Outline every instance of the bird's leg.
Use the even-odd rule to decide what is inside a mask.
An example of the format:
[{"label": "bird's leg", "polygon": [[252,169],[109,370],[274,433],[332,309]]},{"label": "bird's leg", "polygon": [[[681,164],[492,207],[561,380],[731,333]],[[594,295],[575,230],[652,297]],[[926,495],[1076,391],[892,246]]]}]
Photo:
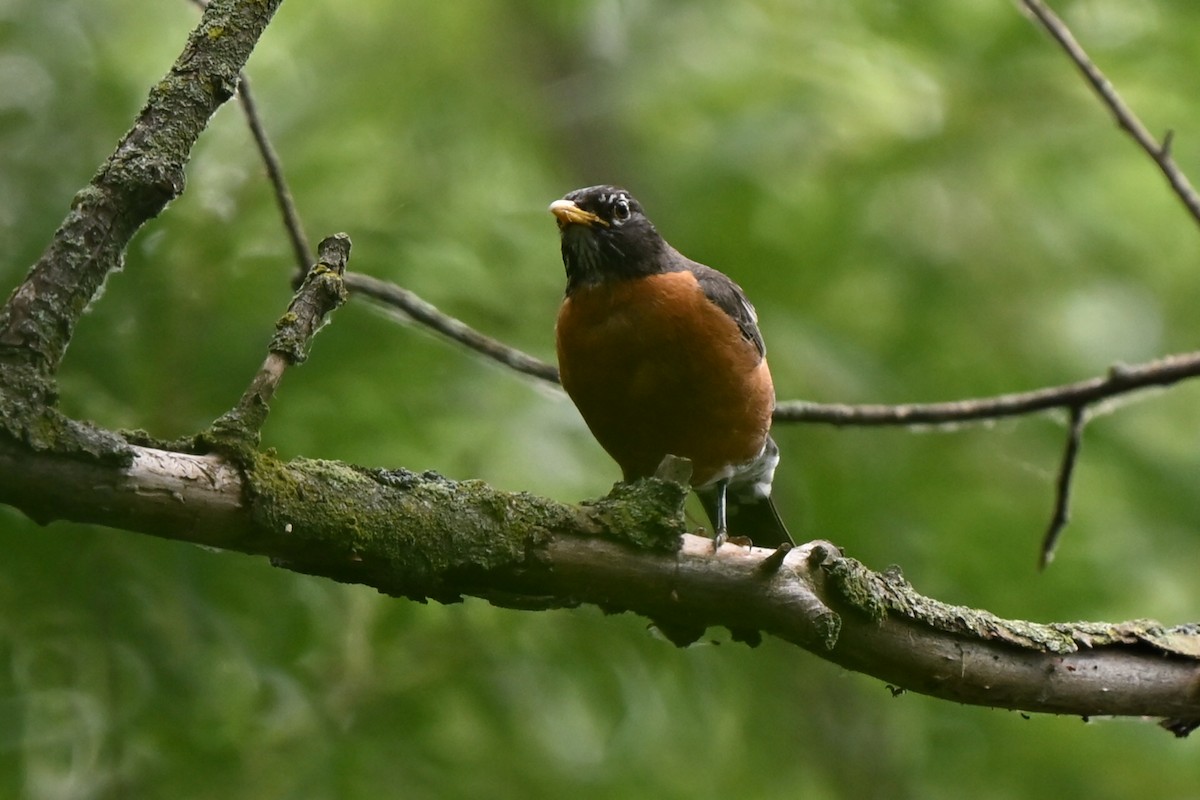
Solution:
[{"label": "bird's leg", "polygon": [[722,479],[716,484],[715,517],[712,521],[714,526],[713,548],[714,552],[720,548],[728,538],[727,517],[727,497],[728,479]]}]

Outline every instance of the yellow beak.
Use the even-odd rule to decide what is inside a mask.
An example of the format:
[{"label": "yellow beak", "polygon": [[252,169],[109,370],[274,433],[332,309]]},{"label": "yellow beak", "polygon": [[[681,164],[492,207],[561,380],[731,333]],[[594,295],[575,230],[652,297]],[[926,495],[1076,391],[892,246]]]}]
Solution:
[{"label": "yellow beak", "polygon": [[555,216],[560,227],[564,227],[569,224],[598,225],[608,226],[607,222],[595,214],[582,209],[573,202],[565,199],[560,199],[551,203],[548,210]]}]

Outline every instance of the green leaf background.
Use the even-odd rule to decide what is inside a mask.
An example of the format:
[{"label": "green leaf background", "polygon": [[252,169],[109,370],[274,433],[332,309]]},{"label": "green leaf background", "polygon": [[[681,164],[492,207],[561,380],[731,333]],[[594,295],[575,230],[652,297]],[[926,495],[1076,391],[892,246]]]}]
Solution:
[{"label": "green leaf background", "polygon": [[[312,238],[344,230],[354,238],[352,268],[402,284],[481,330],[549,360],[563,278],[549,202],[575,187],[608,181],[632,188],[673,245],[739,280],[758,307],[780,398],[840,402],[934,401],[1026,389],[1102,374],[1110,365],[1195,348],[1200,339],[1198,233],[1151,163],[1119,132],[1063,55],[1012,3],[818,0],[392,3],[284,3],[247,69]],[[717,798],[1200,797],[1198,746],[1142,722],[1032,717],[903,695],[773,640],[754,651],[718,635],[681,651],[648,632],[643,620],[585,609],[534,614],[495,609],[480,601],[428,607],[276,569],[263,560],[82,525],[35,526],[11,508],[0,515],[0,797],[61,798]],[[800,538],[828,537],[877,569],[898,563],[919,589],[942,599],[1037,621],[1153,617],[1172,624],[1198,617],[1200,389],[1187,384],[1114,407],[1086,429],[1070,528],[1049,571],[1034,569],[1065,431],[1055,415],[946,432],[781,426],[777,502]],[[111,427],[139,427],[165,437],[193,432],[229,408],[249,380],[289,295],[290,252],[244,118],[233,102],[218,113],[193,154],[185,195],[142,231],[82,325],[61,372],[64,410]],[[504,371],[362,302],[351,302],[317,340],[309,363],[287,374],[264,435],[279,453],[423,470],[571,500],[603,494],[618,475],[561,393]],[[198,13],[184,0],[0,0],[0,286],[14,287],[179,50]],[[1153,132],[1176,131],[1174,153],[1184,169],[1200,177],[1200,4],[1063,0],[1060,13]]]}]

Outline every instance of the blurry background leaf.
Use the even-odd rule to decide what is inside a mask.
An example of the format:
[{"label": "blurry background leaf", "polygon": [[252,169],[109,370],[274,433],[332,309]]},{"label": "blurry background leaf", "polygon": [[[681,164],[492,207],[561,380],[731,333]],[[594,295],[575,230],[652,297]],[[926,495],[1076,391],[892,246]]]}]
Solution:
[{"label": "blurry background leaf", "polygon": [[[1100,374],[1112,363],[1194,348],[1200,339],[1198,233],[1142,154],[1119,134],[1058,50],[1008,3],[633,0],[412,4],[284,4],[248,68],[310,233],[350,232],[356,269],[402,284],[488,333],[548,359],[563,277],[548,202],[579,186],[612,181],[632,188],[673,245],[735,276],[758,306],[780,397],[864,403],[939,400],[1023,389]],[[756,651],[728,643],[675,650],[636,620],[591,611],[520,614],[473,601],[450,607],[417,605],[272,569],[266,562],[110,531],[58,524],[41,530],[10,509],[0,515],[0,797],[799,797],[984,798],[1196,796],[1200,758],[1151,725],[1023,717],[902,695],[770,640]],[[833,539],[877,569],[897,562],[922,592],[1017,618],[1196,618],[1200,517],[1200,386],[1185,385],[1120,408],[1087,428],[1071,525],[1050,571],[1034,572],[1064,426],[1051,416],[950,433],[788,427],[777,432],[785,456],[775,491],[794,532]],[[190,163],[188,193],[142,232],[77,335],[62,373],[63,405],[70,414],[170,437],[201,428],[240,396],[289,297],[290,253],[240,111],[231,103],[216,116]],[[288,374],[264,434],[278,452],[424,470],[572,500],[602,494],[618,476],[563,395],[507,373],[357,301],[341,311],[303,368]],[[0,0],[0,279],[13,287],[180,48],[197,12],[184,2]],[[1078,0],[1059,9],[1152,131],[1174,130],[1180,165],[1200,177],[1199,5]]]}]

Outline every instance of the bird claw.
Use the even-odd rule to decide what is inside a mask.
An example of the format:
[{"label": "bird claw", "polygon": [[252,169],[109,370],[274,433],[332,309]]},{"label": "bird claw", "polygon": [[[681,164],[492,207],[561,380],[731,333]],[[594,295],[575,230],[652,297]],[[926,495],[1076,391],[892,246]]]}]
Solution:
[{"label": "bird claw", "polygon": [[753,542],[749,537],[739,536],[729,536],[727,532],[718,532],[713,538],[712,548],[714,552],[718,551],[723,545],[727,543],[741,547],[749,547],[753,546]]}]

